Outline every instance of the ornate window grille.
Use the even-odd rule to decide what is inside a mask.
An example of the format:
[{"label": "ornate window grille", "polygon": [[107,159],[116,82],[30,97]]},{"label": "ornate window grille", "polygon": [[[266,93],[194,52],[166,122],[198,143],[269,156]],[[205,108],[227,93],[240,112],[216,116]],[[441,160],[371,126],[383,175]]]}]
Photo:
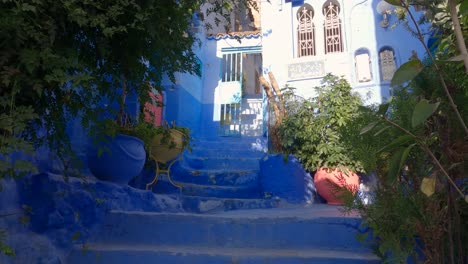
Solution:
[{"label": "ornate window grille", "polygon": [[396,66],[393,49],[389,48],[384,48],[386,49],[381,50],[379,54],[380,60],[381,77],[383,81],[391,81],[396,70]]},{"label": "ornate window grille", "polygon": [[341,21],[339,17],[339,6],[330,1],[329,4],[326,4],[323,11],[325,16],[324,28],[325,48],[325,53],[335,53],[343,51],[342,34],[341,27]]},{"label": "ornate window grille", "polygon": [[311,5],[305,4],[299,8],[297,15],[298,21],[299,23],[297,28],[298,48],[298,57],[311,56],[316,56],[315,41],[315,30],[314,23],[312,22],[314,14]]}]

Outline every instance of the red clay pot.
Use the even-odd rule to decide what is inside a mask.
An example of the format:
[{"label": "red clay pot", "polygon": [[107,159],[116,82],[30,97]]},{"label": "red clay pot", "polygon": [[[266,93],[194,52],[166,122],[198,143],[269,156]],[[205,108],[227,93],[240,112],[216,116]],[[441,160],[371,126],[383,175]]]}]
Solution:
[{"label": "red clay pot", "polygon": [[314,182],[316,189],[320,196],[326,200],[328,204],[335,205],[342,205],[344,202],[337,198],[341,194],[335,190],[336,186],[345,187],[350,190],[354,193],[358,190],[359,186],[359,176],[353,172],[350,171],[344,174],[341,170],[337,169],[320,168],[316,172],[314,178]]}]

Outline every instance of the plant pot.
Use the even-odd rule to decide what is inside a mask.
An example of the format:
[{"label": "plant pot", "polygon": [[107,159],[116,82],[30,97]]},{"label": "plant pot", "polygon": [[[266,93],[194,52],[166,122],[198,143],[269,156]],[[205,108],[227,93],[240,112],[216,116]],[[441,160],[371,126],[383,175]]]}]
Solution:
[{"label": "plant pot", "polygon": [[[141,172],[144,166],[146,159],[146,154],[143,141],[135,137],[121,134],[117,134],[114,138],[108,138],[108,140],[100,142],[97,145],[89,143],[87,152],[89,169],[95,177],[101,180],[108,181],[120,184],[127,184],[130,180]],[[99,148],[102,150],[102,154],[98,155]]]},{"label": "plant pot", "polygon": [[173,160],[182,152],[184,148],[183,143],[185,135],[181,132],[175,129],[170,129],[169,137],[165,137],[164,135],[160,134],[155,136],[151,144],[150,154],[152,158],[159,162],[163,163],[167,163],[169,161]]},{"label": "plant pot", "polygon": [[342,205],[343,201],[338,198],[341,193],[337,189],[337,187],[345,187],[350,190],[354,193],[358,190],[359,186],[359,176],[353,172],[348,172],[347,174],[338,169],[319,168],[316,172],[314,177],[314,181],[316,189],[320,196],[326,200],[328,204],[335,205]]}]

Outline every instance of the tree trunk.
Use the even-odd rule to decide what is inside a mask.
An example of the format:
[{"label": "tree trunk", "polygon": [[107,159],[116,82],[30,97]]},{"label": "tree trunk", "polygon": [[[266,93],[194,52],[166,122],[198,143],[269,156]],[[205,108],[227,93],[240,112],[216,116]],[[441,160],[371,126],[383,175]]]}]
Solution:
[{"label": "tree trunk", "polygon": [[[259,80],[265,91],[267,95],[269,104],[273,107],[273,110],[275,114],[275,121],[273,125],[268,125],[269,131],[269,135],[275,152],[282,152],[282,147],[281,140],[279,136],[279,129],[283,120],[285,116],[285,110],[283,97],[273,73],[270,72],[269,74],[270,84],[262,75],[258,74]],[[277,101],[275,97],[279,98]]]},{"label": "tree trunk", "polygon": [[448,0],[450,11],[451,18],[453,23],[457,46],[460,53],[464,62],[465,70],[466,73],[468,73],[468,54],[460,24],[460,22],[457,13],[456,5],[454,1],[455,0]]}]

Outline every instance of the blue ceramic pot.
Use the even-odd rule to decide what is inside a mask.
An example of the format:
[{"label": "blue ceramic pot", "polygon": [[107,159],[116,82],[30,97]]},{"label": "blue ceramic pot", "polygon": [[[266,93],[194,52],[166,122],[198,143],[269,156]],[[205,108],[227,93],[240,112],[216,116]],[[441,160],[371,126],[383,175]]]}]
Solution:
[{"label": "blue ceramic pot", "polygon": [[[88,144],[87,155],[89,168],[95,177],[101,180],[108,181],[120,184],[127,184],[134,177],[140,174],[144,166],[146,158],[146,154],[143,141],[135,137],[119,134],[114,137],[106,141],[99,142],[99,144]],[[104,151],[102,153],[99,157],[98,152],[100,148]]]}]

